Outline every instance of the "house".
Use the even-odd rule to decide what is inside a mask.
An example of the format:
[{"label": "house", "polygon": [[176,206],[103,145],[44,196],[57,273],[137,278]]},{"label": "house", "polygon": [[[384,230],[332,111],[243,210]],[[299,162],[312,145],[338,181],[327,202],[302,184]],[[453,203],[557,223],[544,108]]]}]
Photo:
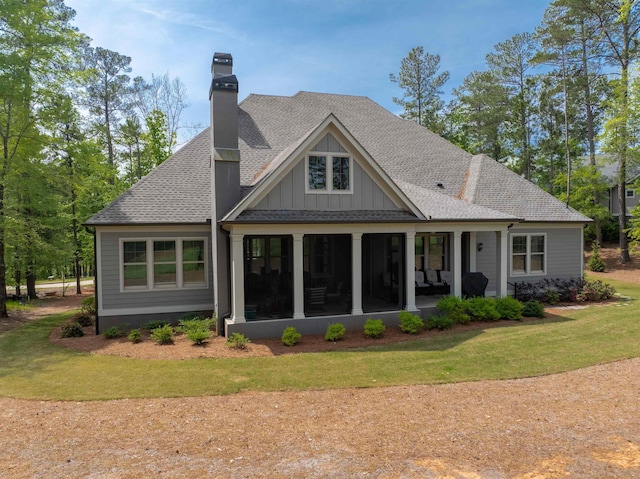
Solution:
[{"label": "house", "polygon": [[[616,162],[600,163],[599,168],[609,187],[607,197],[603,199],[602,204],[607,207],[612,216],[619,217],[620,205],[618,199],[618,166]],[[627,178],[625,192],[625,205],[628,219],[632,217],[632,211],[638,204],[639,199],[637,193],[640,194],[640,191],[636,191],[636,184],[640,178],[640,168],[636,165],[627,165]]]},{"label": "house", "polygon": [[486,295],[505,296],[516,282],[583,275],[583,227],[590,220],[485,155],[471,155],[416,123],[397,117],[366,97],[303,92],[290,96],[251,95],[237,105],[238,81],[232,72],[232,55],[215,53],[212,64],[211,125],[124,194],[85,223],[95,229],[98,330],[118,324],[139,325],[151,319],[173,319],[189,311],[216,312],[223,333],[239,332],[251,337],[280,336],[286,326],[295,326],[302,334],[323,333],[328,323],[339,322],[358,329],[368,317],[384,318],[391,325],[402,308],[426,316],[441,294],[463,295],[465,275],[480,271],[488,280]]}]

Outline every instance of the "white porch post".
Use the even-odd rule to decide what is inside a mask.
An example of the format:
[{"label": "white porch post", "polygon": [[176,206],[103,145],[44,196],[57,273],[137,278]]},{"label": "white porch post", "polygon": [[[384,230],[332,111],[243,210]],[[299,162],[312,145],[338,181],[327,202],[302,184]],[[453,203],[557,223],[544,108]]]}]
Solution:
[{"label": "white porch post", "polygon": [[415,272],[415,232],[407,232],[406,237],[406,311],[416,311],[417,309],[415,299]]},{"label": "white porch post", "polygon": [[496,253],[497,263],[496,297],[504,297],[508,295],[507,284],[507,279],[508,275],[507,271],[508,257],[508,230],[496,231]]},{"label": "white porch post", "polygon": [[244,277],[243,252],[243,234],[230,233],[231,243],[231,265],[232,311],[232,315],[229,322],[233,324],[236,323],[242,323],[246,321],[245,316]]},{"label": "white porch post", "polygon": [[460,297],[462,293],[461,290],[462,266],[462,254],[461,239],[462,233],[459,231],[454,231],[453,236],[453,296]]},{"label": "white porch post", "polygon": [[293,233],[293,292],[294,296],[293,315],[293,319],[301,319],[305,318],[304,311],[304,294],[303,249],[303,233]]},{"label": "white porch post", "polygon": [[351,315],[363,315],[362,304],[362,233],[352,233],[352,310]]},{"label": "white porch post", "polygon": [[477,268],[477,255],[476,257],[477,249],[477,234],[474,230],[469,233],[469,272],[476,272]]}]

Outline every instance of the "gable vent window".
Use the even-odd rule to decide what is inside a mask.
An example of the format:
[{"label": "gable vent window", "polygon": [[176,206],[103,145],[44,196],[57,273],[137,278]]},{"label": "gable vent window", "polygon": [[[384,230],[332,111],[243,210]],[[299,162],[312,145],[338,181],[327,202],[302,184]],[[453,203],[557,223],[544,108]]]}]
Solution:
[{"label": "gable vent window", "polygon": [[348,156],[336,156],[328,154],[312,154],[307,157],[306,167],[307,177],[307,193],[351,193],[352,175],[352,159]]}]

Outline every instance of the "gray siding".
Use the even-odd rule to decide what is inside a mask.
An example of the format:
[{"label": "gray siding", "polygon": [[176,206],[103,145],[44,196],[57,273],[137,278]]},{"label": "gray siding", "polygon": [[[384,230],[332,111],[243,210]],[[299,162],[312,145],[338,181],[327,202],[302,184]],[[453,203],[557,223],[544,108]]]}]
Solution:
[{"label": "gray siding", "polygon": [[285,176],[255,208],[259,210],[394,210],[399,209],[392,201],[360,166],[354,159],[352,163],[353,167],[353,177],[352,194],[305,194],[306,181],[305,174],[305,161],[302,157],[294,168]]},{"label": "gray siding", "polygon": [[311,151],[321,152],[338,153],[347,153],[347,151],[338,141],[331,133],[327,133],[312,149]]},{"label": "gray siding", "polygon": [[[620,211],[618,199],[618,188],[619,187],[615,186],[610,189],[609,206],[611,214],[618,217]],[[627,216],[632,216],[631,211],[638,205],[639,199],[640,190],[635,189],[627,186],[627,191],[631,190],[634,191],[634,197],[626,197],[626,206]]]},{"label": "gray siding", "polygon": [[[155,307],[184,307],[184,311],[190,311],[189,306],[194,305],[213,304],[213,275],[211,269],[211,234],[204,232],[175,232],[167,233],[151,232],[147,233],[137,232],[128,233],[120,232],[102,232],[100,236],[101,242],[101,254],[100,263],[101,267],[100,288],[101,295],[99,299],[103,310]],[[120,269],[119,244],[121,238],[142,238],[185,237],[197,237],[202,236],[207,238],[208,247],[208,288],[201,288],[167,289],[151,291],[120,291]]]},{"label": "gray siding", "polygon": [[[534,282],[547,278],[564,278],[579,277],[583,274],[582,263],[581,226],[576,228],[532,228],[512,230],[508,240],[508,283]],[[546,249],[547,261],[547,270],[545,275],[511,276],[511,234],[541,234],[546,233],[547,243]],[[489,280],[487,291],[495,291],[497,274],[496,269],[496,234],[492,232],[477,233],[477,242],[483,242],[483,252],[477,252],[476,261],[476,270],[483,273]]]}]

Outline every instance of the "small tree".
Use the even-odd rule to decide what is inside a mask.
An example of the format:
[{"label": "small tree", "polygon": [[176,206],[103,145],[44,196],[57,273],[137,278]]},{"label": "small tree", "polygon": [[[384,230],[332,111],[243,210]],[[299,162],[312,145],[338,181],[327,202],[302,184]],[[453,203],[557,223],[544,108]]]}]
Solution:
[{"label": "small tree", "polygon": [[592,244],[592,253],[591,257],[588,262],[588,266],[589,270],[596,272],[604,272],[606,267],[603,261],[600,256],[600,245],[596,240]]}]

